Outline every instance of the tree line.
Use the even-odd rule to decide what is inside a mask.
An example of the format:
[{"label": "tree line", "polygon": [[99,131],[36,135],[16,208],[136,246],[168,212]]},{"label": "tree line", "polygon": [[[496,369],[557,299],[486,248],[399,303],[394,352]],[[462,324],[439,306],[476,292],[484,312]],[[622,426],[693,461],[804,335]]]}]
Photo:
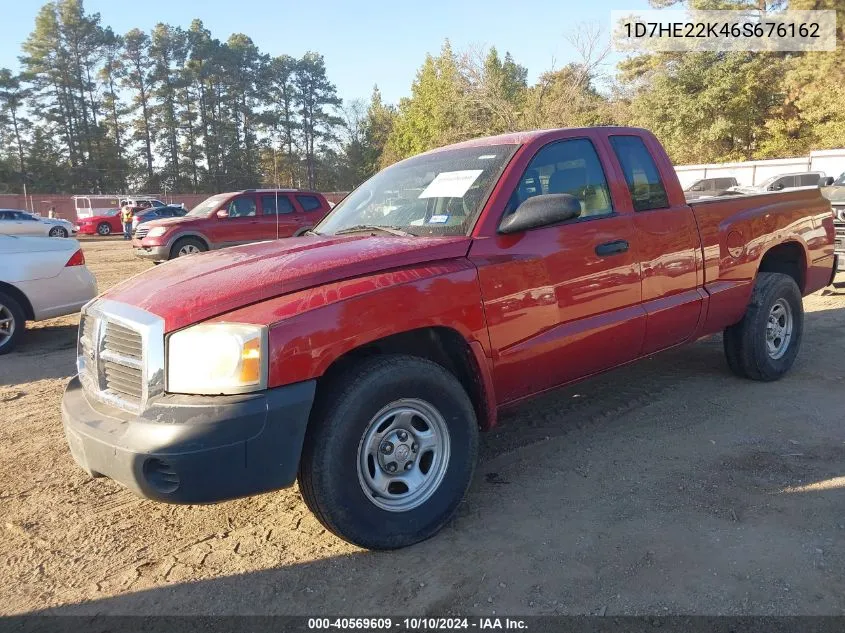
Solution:
[{"label": "tree line", "polygon": [[[102,24],[99,13],[87,14],[81,0],[55,0],[42,7],[22,48],[20,73],[0,68],[0,181],[13,191],[66,192],[162,191],[211,192],[275,184],[331,190],[350,190],[382,167],[430,148],[478,136],[525,129],[595,125],[635,125],[654,130],[677,164],[796,156],[813,149],[845,147],[845,8],[841,0],[789,0],[791,9],[837,9],[838,48],[832,53],[646,53],[627,56],[612,73],[605,70],[608,51],[597,28],[581,25],[567,37],[579,60],[543,73],[531,84],[526,67],[494,48],[455,51],[447,40],[437,55],[427,55],[411,85],[410,95],[394,105],[384,102],[376,86],[369,100],[341,101],[320,53],[308,52],[301,58],[263,53],[244,33],[219,41],[197,19],[187,28],[158,23],[148,34],[136,28],[121,36]],[[682,3],[698,9],[755,7],[765,11],[787,8],[785,0],[650,0],[656,8]]]}]

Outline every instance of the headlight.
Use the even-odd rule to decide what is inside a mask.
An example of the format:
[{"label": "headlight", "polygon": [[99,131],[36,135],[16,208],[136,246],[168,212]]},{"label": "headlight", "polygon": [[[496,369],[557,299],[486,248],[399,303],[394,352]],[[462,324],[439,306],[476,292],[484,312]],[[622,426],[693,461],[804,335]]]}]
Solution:
[{"label": "headlight", "polygon": [[205,394],[234,394],[256,391],[266,388],[267,374],[267,329],[257,325],[226,323],[198,324],[172,334],[167,338],[167,391],[174,393]]},{"label": "headlight", "polygon": [[167,228],[162,226],[157,226],[159,227],[154,227],[147,233],[147,237],[157,237],[162,236],[166,232]]}]

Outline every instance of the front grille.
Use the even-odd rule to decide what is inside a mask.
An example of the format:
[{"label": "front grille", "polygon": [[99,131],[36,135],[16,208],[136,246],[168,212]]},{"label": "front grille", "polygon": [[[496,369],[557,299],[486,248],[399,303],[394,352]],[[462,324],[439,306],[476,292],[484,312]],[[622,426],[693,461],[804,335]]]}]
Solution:
[{"label": "front grille", "polygon": [[77,365],[81,382],[88,393],[104,402],[136,413],[145,408],[147,398],[163,393],[163,321],[154,315],[134,307],[108,300],[99,300],[84,311],[80,323]]},{"label": "front grille", "polygon": [[104,347],[123,356],[141,362],[143,351],[142,339],[140,333],[117,323],[111,321],[107,322],[104,337]]},{"label": "front grille", "polygon": [[143,395],[143,345],[140,333],[124,325],[119,324],[106,318],[100,351],[102,375],[100,383],[109,394],[125,401],[133,406],[139,406]]},{"label": "front grille", "polygon": [[137,239],[142,239],[146,236],[150,229],[140,224],[135,230],[134,235]]},{"label": "front grille", "polygon": [[134,402],[140,403],[143,394],[142,385],[143,377],[142,370],[125,366],[113,361],[104,361],[103,365],[105,382],[108,390],[126,398]]},{"label": "front grille", "polygon": [[835,251],[839,253],[840,252],[845,252],[845,227],[837,227],[835,231]]}]

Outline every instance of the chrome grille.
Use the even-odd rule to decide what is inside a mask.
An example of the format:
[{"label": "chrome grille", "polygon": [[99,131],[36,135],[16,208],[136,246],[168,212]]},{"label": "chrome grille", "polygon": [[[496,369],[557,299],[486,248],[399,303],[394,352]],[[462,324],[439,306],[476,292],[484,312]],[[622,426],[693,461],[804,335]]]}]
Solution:
[{"label": "chrome grille", "polygon": [[163,321],[158,317],[140,309],[110,300],[99,300],[84,308],[80,323],[77,366],[83,387],[92,396],[106,403],[134,412],[144,410],[148,399],[163,392]]},{"label": "chrome grille", "polygon": [[151,228],[141,225],[139,225],[135,230],[134,237],[138,239],[142,239],[146,236],[150,229]]},{"label": "chrome grille", "polygon": [[126,358],[141,361],[143,350],[142,338],[139,332],[109,320],[106,325],[104,340],[104,348],[114,352]]},{"label": "chrome grille", "polygon": [[107,319],[106,322],[101,351],[103,376],[107,390],[139,406],[143,393],[143,346],[141,334],[130,328]]},{"label": "chrome grille", "polygon": [[838,253],[845,252],[845,228],[841,228],[837,227],[835,234],[835,251]]}]

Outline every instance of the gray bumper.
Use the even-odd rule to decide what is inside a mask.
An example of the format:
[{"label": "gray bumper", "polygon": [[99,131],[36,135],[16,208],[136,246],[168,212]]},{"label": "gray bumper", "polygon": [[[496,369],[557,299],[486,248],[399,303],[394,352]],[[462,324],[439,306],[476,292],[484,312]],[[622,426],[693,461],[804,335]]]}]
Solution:
[{"label": "gray bumper", "polygon": [[136,415],[88,399],[76,376],[67,386],[62,402],[62,415],[66,438],[75,461],[92,476],[108,476],[144,497],[172,503],[208,503],[245,496],[287,487],[295,481],[306,427],[315,392],[315,381],[307,381],[246,396],[186,396],[170,395],[160,398],[144,413]]},{"label": "gray bumper", "polygon": [[134,254],[138,257],[153,261],[165,261],[169,259],[170,247],[165,245],[166,246],[157,246],[134,248]]}]

